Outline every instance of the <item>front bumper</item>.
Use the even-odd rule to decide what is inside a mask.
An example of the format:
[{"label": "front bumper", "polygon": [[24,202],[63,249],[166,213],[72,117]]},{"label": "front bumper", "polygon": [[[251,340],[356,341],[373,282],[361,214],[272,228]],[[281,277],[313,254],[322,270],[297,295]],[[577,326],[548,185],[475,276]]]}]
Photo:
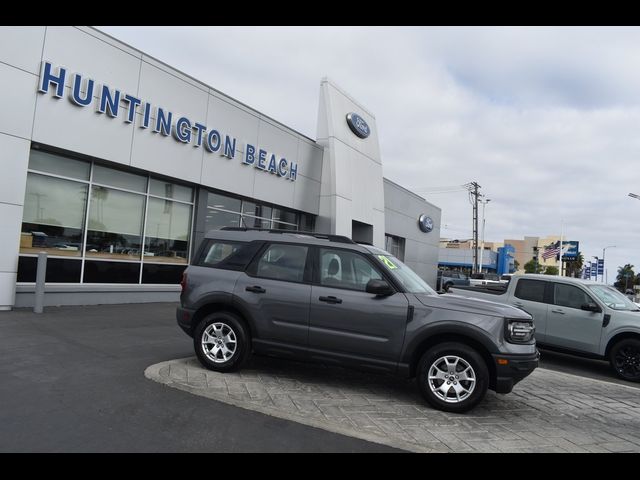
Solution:
[{"label": "front bumper", "polygon": [[538,367],[540,355],[538,350],[534,354],[518,355],[510,355],[494,354],[493,357],[496,368],[496,380],[494,390],[498,393],[510,393],[515,385],[520,381],[532,373],[534,369]]},{"label": "front bumper", "polygon": [[195,312],[193,310],[187,309],[181,307],[177,307],[176,312],[176,319],[178,324],[183,331],[189,336],[193,337],[192,320]]}]

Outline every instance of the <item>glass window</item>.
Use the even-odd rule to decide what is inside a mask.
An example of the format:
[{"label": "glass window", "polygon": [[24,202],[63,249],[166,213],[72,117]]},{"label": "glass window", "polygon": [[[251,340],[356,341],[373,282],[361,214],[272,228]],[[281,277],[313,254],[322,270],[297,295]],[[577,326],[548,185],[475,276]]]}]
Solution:
[{"label": "glass window", "polygon": [[117,283],[124,284],[131,283],[135,284],[139,283],[140,263],[125,262],[95,261],[85,260],[84,283]]},{"label": "glass window", "polygon": [[92,185],[87,242],[85,248],[87,256],[117,259],[139,259],[140,255],[142,224],[144,212],[145,196],[121,191]]},{"label": "glass window", "polygon": [[547,282],[543,281],[520,279],[516,287],[515,296],[520,299],[525,300],[542,303],[545,303],[545,290]]},{"label": "glass window", "polygon": [[278,208],[273,209],[273,214],[274,228],[279,229],[292,230],[296,230],[298,227],[298,214],[294,212]]},{"label": "glass window", "polygon": [[376,254],[377,257],[383,266],[403,287],[408,293],[424,293],[433,295],[437,294],[420,276],[394,256],[386,254]]},{"label": "glass window", "polygon": [[88,185],[81,183],[32,173],[28,172],[23,212],[23,219],[20,242],[20,253],[37,253],[44,250],[51,255],[81,256],[86,201]]},{"label": "glass window", "polygon": [[363,257],[357,253],[341,250],[320,248],[320,284],[324,286],[364,291],[369,280],[374,279],[379,280],[383,278],[379,271],[369,262]]},{"label": "glass window", "polygon": [[241,200],[239,199],[211,192],[207,192],[207,204],[209,208],[221,209],[230,211],[235,212],[241,212]]},{"label": "glass window", "polygon": [[314,232],[314,226],[315,216],[308,214],[299,214],[299,225],[298,230],[306,232]]},{"label": "glass window", "polygon": [[193,198],[193,188],[172,183],[165,181],[151,178],[149,185],[149,193],[156,196],[188,202],[192,202]]},{"label": "glass window", "polygon": [[200,254],[200,258],[195,263],[200,266],[204,266],[232,270],[243,270],[251,260],[262,244],[261,242],[244,243],[215,240],[206,240],[206,243]]},{"label": "glass window", "polygon": [[271,229],[271,220],[264,218],[260,218],[243,215],[242,217],[242,221],[240,226],[250,228],[256,228]]},{"label": "glass window", "polygon": [[205,231],[219,229],[226,226],[231,227],[242,227],[239,213],[226,212],[221,210],[217,210],[208,206],[205,219]]},{"label": "glass window", "polygon": [[272,208],[263,205],[257,204],[253,202],[243,201],[242,204],[242,213],[248,215],[256,217],[262,217],[270,220],[272,213]]},{"label": "glass window", "polygon": [[386,234],[385,237],[385,249],[394,256],[400,259],[400,260],[404,260],[405,246],[405,239],[401,237]]},{"label": "glass window", "polygon": [[269,278],[278,280],[298,282],[302,282],[304,277],[304,273],[308,247],[303,246],[280,244],[271,244],[258,261],[256,274],[260,277]]},{"label": "glass window", "polygon": [[[45,282],[50,283],[80,283],[82,261],[78,259],[48,258],[45,278]],[[33,257],[19,256],[17,279],[18,282],[35,282],[37,270],[37,257]]]},{"label": "glass window", "polygon": [[556,283],[554,284],[555,290],[554,305],[563,306],[576,309],[580,309],[583,304],[590,303],[595,303],[586,292],[575,286],[564,284]]},{"label": "glass window", "polygon": [[595,293],[596,296],[610,308],[616,310],[637,311],[639,310],[638,306],[624,295],[614,288],[610,286],[596,285],[589,285],[588,287],[591,292]]},{"label": "glass window", "polygon": [[91,163],[63,157],[49,153],[37,150],[31,150],[29,161],[29,169],[40,171],[82,180],[89,180]]},{"label": "glass window", "polygon": [[191,215],[192,206],[172,201],[150,198],[147,209],[147,222],[145,232],[145,240],[144,257],[146,262],[188,263],[188,243],[190,231]]},{"label": "glass window", "polygon": [[145,284],[179,284],[181,280],[185,267],[176,265],[148,264],[143,264],[142,283]]},{"label": "glass window", "polygon": [[93,182],[96,183],[139,192],[146,193],[147,187],[147,177],[109,168],[99,165],[94,165]]}]

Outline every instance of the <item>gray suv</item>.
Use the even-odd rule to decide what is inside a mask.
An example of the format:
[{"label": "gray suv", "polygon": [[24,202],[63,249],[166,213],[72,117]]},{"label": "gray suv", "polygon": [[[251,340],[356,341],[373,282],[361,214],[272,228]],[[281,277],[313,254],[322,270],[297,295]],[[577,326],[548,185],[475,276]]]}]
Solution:
[{"label": "gray suv", "polygon": [[535,343],[532,317],[520,309],[490,302],[439,295],[408,267],[387,252],[371,246],[357,244],[346,237],[296,232],[234,228],[209,231],[183,276],[181,304],[177,311],[177,323],[193,340],[197,358],[208,369],[225,372],[239,369],[252,353],[308,360],[396,374],[416,379],[422,395],[434,407],[444,411],[465,412],[483,399],[488,388],[500,393],[509,393],[514,385],[537,368],[539,355]]}]

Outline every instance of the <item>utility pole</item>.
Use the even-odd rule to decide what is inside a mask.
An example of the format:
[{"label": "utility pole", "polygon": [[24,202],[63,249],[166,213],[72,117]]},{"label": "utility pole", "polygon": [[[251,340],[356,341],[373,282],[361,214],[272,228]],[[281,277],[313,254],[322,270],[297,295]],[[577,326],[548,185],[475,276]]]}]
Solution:
[{"label": "utility pole", "polygon": [[465,186],[468,190],[470,195],[470,200],[473,207],[473,258],[472,273],[478,273],[478,204],[480,195],[479,190],[482,187],[476,182],[471,182],[463,186]]},{"label": "utility pole", "polygon": [[603,257],[602,255],[603,261],[603,280],[606,284],[608,282],[608,278],[606,277],[606,273],[607,273],[605,269],[606,268],[605,261],[605,255],[606,249],[611,248],[618,248],[615,246],[608,246],[603,248]]},{"label": "utility pole", "polygon": [[479,266],[480,272],[482,272],[483,264],[483,257],[485,237],[485,208],[487,203],[491,201],[491,199],[486,199],[479,201],[483,204],[482,219],[482,227],[481,242],[480,253]]}]

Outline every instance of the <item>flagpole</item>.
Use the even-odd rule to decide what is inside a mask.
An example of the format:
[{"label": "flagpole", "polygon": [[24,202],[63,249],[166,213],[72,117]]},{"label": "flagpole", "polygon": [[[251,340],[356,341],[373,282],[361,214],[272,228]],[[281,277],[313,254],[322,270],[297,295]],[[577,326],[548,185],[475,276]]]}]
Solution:
[{"label": "flagpole", "polygon": [[558,276],[562,276],[563,264],[563,222],[561,218],[561,225],[560,246],[560,267],[559,271]]}]

